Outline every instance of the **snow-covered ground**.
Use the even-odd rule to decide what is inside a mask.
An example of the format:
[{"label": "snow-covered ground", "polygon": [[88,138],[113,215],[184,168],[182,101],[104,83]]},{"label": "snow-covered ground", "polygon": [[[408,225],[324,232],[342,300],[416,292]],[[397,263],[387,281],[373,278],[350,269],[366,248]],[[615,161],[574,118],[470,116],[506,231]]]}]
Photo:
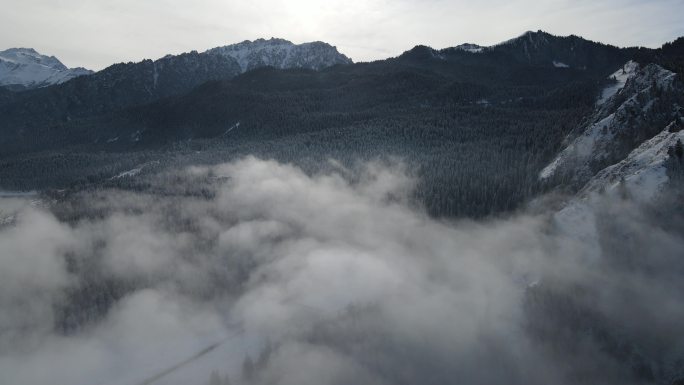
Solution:
[{"label": "snow-covered ground", "polygon": [[240,122],[237,122],[237,123],[227,129],[222,135],[226,135],[235,129],[240,127]]},{"label": "snow-covered ground", "polygon": [[138,175],[142,171],[143,167],[139,167],[141,168],[136,168],[126,171],[122,172],[119,174],[111,178],[112,179],[116,179],[128,177],[132,177]]},{"label": "snow-covered ground", "polygon": [[637,63],[633,61],[630,61],[623,66],[623,67],[608,77],[615,80],[615,83],[608,86],[603,89],[599,98],[597,101],[597,105],[602,105],[610,98],[620,91],[625,85],[628,79],[634,76],[639,67]]},{"label": "snow-covered ground", "polygon": [[552,176],[563,163],[569,158],[605,157],[605,153],[595,151],[598,143],[608,141],[613,138],[613,133],[607,130],[607,127],[612,124],[616,114],[612,114],[591,125],[567,147],[566,146],[565,150],[540,172],[540,179],[546,179]]}]

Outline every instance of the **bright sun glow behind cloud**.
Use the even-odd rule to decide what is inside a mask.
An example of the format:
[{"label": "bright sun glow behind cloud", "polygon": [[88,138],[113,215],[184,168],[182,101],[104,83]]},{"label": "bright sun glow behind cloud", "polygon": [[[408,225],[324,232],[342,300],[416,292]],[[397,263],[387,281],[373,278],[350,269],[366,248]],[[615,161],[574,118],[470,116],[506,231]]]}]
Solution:
[{"label": "bright sun glow behind cloud", "polygon": [[21,0],[0,0],[3,11],[0,15],[0,48],[23,46],[35,48],[44,53],[57,56],[70,66],[83,66],[99,69],[115,62],[134,61],[193,50],[201,50],[249,39],[279,37],[298,43],[316,40],[326,41],[357,61],[380,59],[399,54],[417,44],[424,44],[439,48],[470,42],[487,45],[511,38],[527,30],[541,29],[556,34],[573,34],[617,45],[639,45],[655,47],[684,34],[684,25],[679,18],[684,12],[684,0],[657,0],[647,1],[625,0],[590,1],[584,0],[524,0],[514,1],[492,0],[472,1],[450,0],[260,0],[244,1],[222,0],[196,0],[191,2],[178,0]]}]

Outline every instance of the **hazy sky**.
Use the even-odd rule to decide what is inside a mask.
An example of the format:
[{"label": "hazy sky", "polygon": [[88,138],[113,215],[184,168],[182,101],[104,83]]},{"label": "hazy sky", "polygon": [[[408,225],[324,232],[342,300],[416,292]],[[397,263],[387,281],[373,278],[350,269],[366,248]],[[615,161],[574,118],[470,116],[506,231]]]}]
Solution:
[{"label": "hazy sky", "polygon": [[541,29],[559,35],[575,34],[591,39],[622,46],[637,45],[655,47],[684,34],[684,0],[517,0],[484,0],[474,1],[450,0],[191,0],[0,0],[0,49],[22,46],[35,48],[42,53],[58,56],[66,65],[101,69],[114,62],[135,61],[193,50],[199,51],[248,39],[279,37],[298,43],[316,40],[326,41],[356,61],[364,61],[395,56],[417,44],[424,44],[439,48],[470,42],[488,45],[516,36],[527,30]]}]

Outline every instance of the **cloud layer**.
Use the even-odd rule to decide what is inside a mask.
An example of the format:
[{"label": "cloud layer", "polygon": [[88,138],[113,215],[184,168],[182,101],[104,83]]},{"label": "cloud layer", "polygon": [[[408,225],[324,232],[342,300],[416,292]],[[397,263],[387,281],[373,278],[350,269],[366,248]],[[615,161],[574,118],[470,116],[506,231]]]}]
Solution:
[{"label": "cloud layer", "polygon": [[584,383],[615,382],[630,383],[671,380],[682,374],[677,360],[684,358],[684,338],[679,321],[684,318],[682,240],[681,229],[653,226],[648,213],[625,202],[602,203],[596,244],[577,238],[552,215],[520,215],[506,220],[452,223],[431,219],[410,201],[414,181],[398,165],[368,164],[357,170],[308,175],[296,167],[252,158],[214,167],[196,167],[156,178],[163,191],[154,194],[108,191],[82,193],[46,210],[11,200],[0,201],[2,212],[15,214],[14,224],[0,228],[0,383],[138,384],[199,353],[198,357],[159,379],[164,384],[216,384],[228,377],[231,383],[305,384]]}]

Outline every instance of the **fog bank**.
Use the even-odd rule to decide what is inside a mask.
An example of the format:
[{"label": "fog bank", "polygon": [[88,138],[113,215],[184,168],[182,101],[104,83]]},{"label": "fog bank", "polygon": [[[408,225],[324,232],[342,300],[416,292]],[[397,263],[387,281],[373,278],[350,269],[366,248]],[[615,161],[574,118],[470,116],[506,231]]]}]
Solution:
[{"label": "fog bank", "polygon": [[[429,217],[410,198],[417,181],[396,164],[369,163],[357,169],[309,175],[294,166],[253,158],[212,167],[195,167],[152,177],[153,193],[108,190],[84,192],[55,203],[32,204],[20,198],[0,198],[0,384],[139,384],[200,353],[199,357],[158,378],[154,384],[443,384],[447,383],[480,384],[667,383],[684,376],[684,338],[683,233],[676,221],[654,221],[652,212],[623,200],[598,198],[598,204],[587,203],[591,222],[565,222],[551,211],[538,210],[499,220],[450,222]],[[595,226],[593,242],[580,235],[587,225]]]}]

